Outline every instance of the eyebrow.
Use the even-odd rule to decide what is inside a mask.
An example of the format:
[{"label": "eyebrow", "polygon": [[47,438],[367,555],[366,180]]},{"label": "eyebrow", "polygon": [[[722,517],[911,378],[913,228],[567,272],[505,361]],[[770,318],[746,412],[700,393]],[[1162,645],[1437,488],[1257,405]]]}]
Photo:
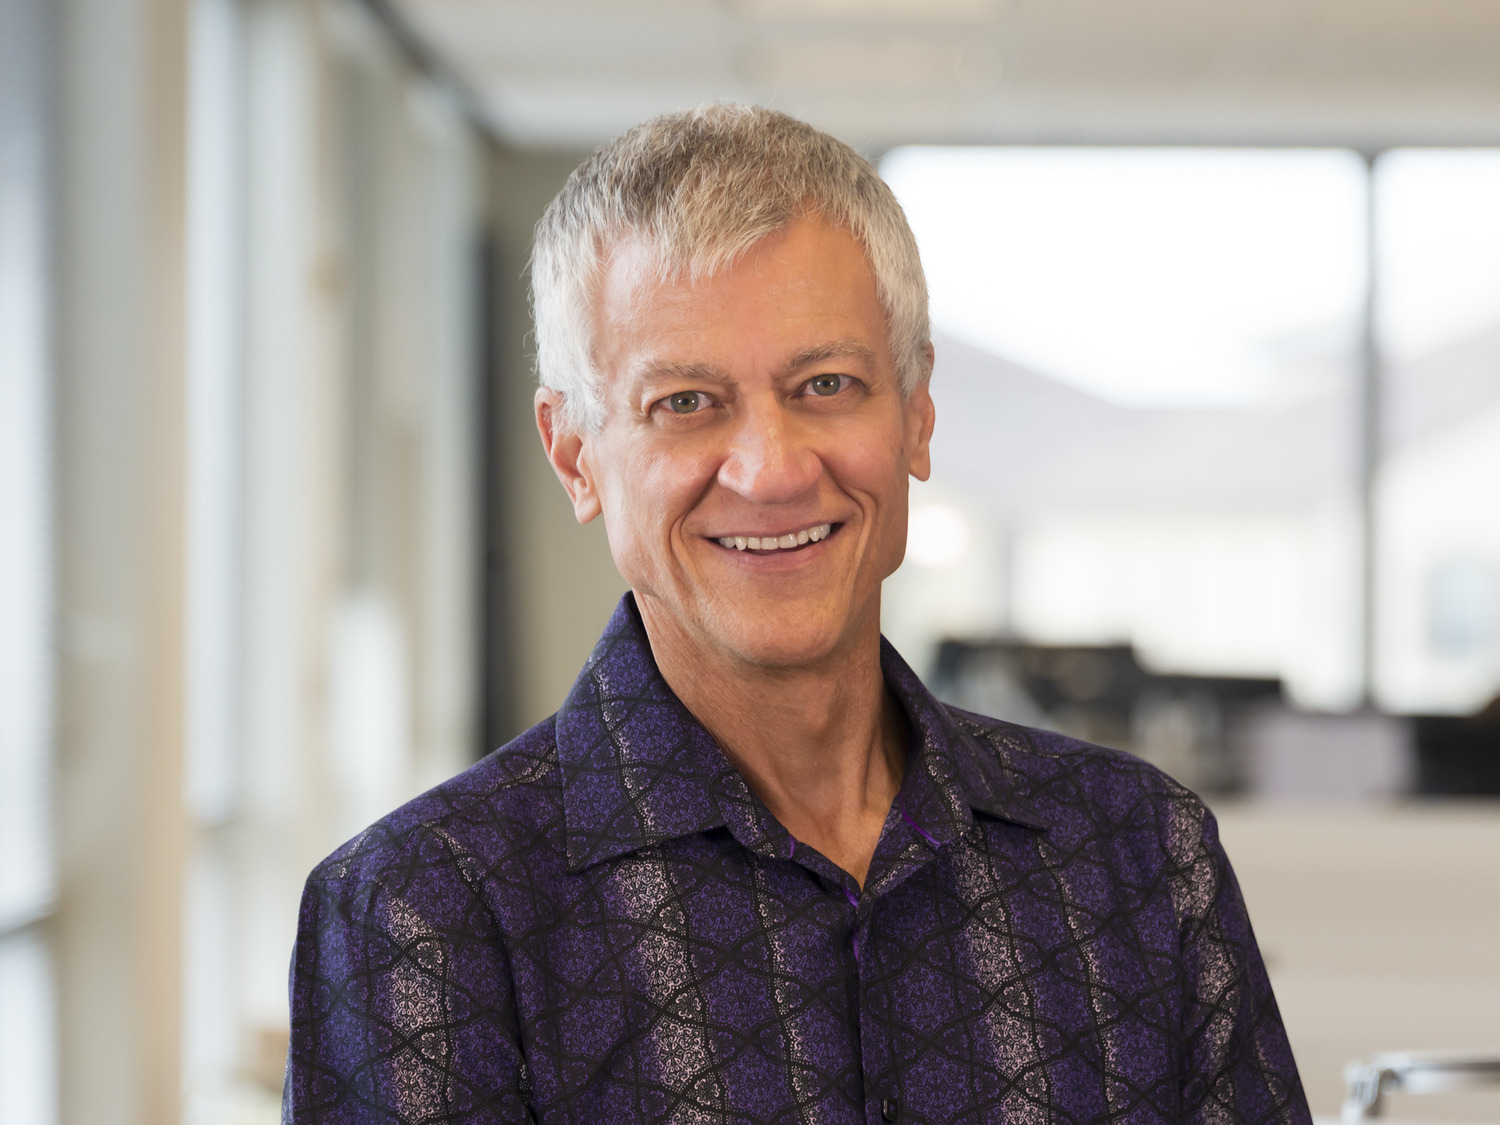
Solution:
[{"label": "eyebrow", "polygon": [[807,349],[793,357],[786,367],[787,371],[795,371],[808,366],[839,358],[857,357],[869,366],[874,366],[877,357],[873,349],[855,339],[845,338]]},{"label": "eyebrow", "polygon": [[731,381],[727,373],[710,364],[687,362],[682,363],[664,362],[648,362],[641,365],[632,375],[630,382],[637,386],[685,380],[726,384]]},{"label": "eyebrow", "polygon": [[[734,381],[728,373],[711,364],[692,362],[660,362],[648,361],[633,372],[630,381],[635,386],[647,386],[678,381],[691,381],[728,384]],[[873,367],[877,358],[875,351],[866,345],[852,338],[844,338],[808,348],[796,354],[781,367],[783,371],[792,372],[833,359],[854,357]]]}]

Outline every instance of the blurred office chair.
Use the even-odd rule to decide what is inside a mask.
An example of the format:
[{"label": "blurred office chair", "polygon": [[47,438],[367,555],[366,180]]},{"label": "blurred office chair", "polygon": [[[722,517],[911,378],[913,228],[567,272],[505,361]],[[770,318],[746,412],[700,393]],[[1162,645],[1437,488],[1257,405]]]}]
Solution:
[{"label": "blurred office chair", "polygon": [[1392,1093],[1430,1094],[1480,1087],[1500,1087],[1500,1052],[1402,1052],[1377,1054],[1367,1061],[1353,1060],[1345,1066],[1346,1093],[1341,1115],[1342,1123],[1358,1122],[1380,1116],[1382,1096]]}]

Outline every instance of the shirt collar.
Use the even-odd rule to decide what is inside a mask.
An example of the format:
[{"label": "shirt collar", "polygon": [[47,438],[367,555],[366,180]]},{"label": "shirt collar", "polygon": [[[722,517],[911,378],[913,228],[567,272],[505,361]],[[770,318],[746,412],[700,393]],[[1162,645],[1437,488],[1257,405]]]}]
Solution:
[{"label": "shirt collar", "polygon": [[[632,594],[624,595],[557,716],[556,737],[563,784],[568,868],[572,871],[675,837],[727,828],[742,845],[767,856],[787,856],[791,838],[748,787],[711,736],[676,697],[659,672]],[[973,809],[1034,828],[1046,827],[1027,796],[1022,774],[961,727],[950,712],[931,695],[894,649],[882,638],[881,663],[887,684],[905,710],[913,732],[899,810],[937,847],[955,838],[973,824]]]},{"label": "shirt collar", "polygon": [[935,698],[889,642],[881,637],[881,665],[886,684],[905,711],[912,733],[898,808],[905,818],[920,826],[921,833],[945,843],[963,833],[973,822],[972,811],[1044,831],[1049,825],[1031,798],[1029,779],[1017,756],[1028,753],[1018,740],[1007,740],[999,748],[975,733],[976,723],[963,724],[951,709]]}]

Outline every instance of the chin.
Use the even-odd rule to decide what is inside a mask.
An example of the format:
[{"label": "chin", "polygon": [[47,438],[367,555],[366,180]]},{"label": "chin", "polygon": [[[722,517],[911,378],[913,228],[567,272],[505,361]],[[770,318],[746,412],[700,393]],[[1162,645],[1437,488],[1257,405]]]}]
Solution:
[{"label": "chin", "polygon": [[769,668],[793,669],[814,664],[836,652],[849,636],[846,615],[829,611],[808,613],[803,607],[793,605],[767,614],[733,612],[715,615],[705,626],[721,648],[747,663]]}]

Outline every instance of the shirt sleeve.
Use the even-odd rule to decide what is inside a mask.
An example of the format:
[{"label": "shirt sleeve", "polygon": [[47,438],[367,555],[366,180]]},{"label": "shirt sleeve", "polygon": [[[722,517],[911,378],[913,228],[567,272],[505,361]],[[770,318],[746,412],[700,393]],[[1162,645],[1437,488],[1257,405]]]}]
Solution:
[{"label": "shirt sleeve", "polygon": [[1185,874],[1181,945],[1187,992],[1184,1008],[1185,1062],[1182,1095],[1184,1121],[1192,1123],[1281,1123],[1310,1125],[1311,1117],[1289,1043],[1236,878],[1221,845],[1214,815],[1200,806],[1201,826]]},{"label": "shirt sleeve", "polygon": [[282,1110],[283,1125],[402,1125],[453,1121],[473,1125],[533,1121],[527,1106],[529,1081],[519,1043],[512,988],[497,927],[485,905],[446,850],[431,840],[412,858],[370,877],[329,860],[308,880],[302,900],[290,979],[291,1033]]}]

